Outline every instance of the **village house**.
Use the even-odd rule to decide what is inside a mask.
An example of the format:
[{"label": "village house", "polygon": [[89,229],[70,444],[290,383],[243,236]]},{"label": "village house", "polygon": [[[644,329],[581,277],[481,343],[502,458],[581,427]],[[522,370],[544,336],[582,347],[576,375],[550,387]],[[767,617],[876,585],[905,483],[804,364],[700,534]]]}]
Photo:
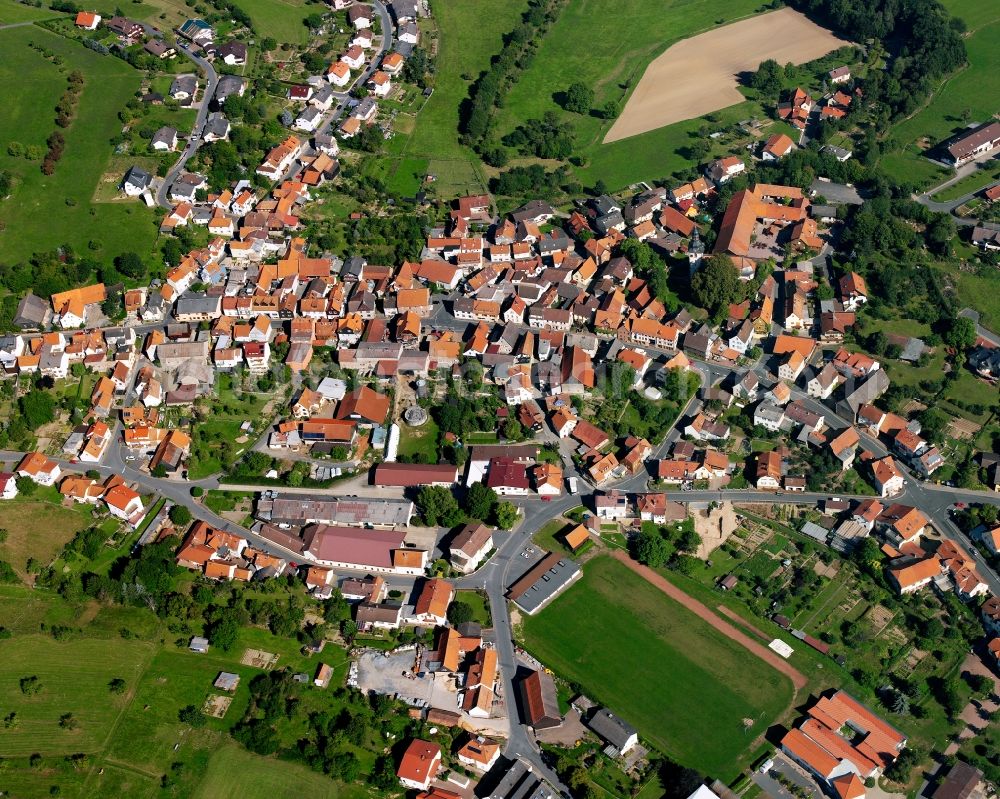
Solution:
[{"label": "village house", "polygon": [[79,11],[75,19],[75,25],[80,28],[87,30],[97,30],[102,18],[100,14],[84,11]]},{"label": "village house", "polygon": [[474,571],[493,548],[492,530],[481,523],[468,523],[459,530],[449,546],[450,558],[453,567],[465,575]]},{"label": "village house", "polygon": [[756,487],[761,490],[776,490],[781,487],[782,469],[781,456],[774,450],[766,452],[759,453],[757,457],[755,481]]},{"label": "village house", "polygon": [[42,453],[36,451],[25,455],[15,469],[15,473],[20,477],[28,478],[41,486],[53,486],[61,475],[61,469],[58,463],[50,460]]},{"label": "village house", "polygon": [[437,744],[414,738],[408,745],[402,756],[396,774],[404,788],[421,791],[426,791],[441,769],[441,749]]},{"label": "village house", "polygon": [[818,700],[807,712],[807,716],[800,726],[789,730],[781,740],[781,750],[820,781],[832,795],[860,799],[864,796],[863,780],[876,778],[895,761],[906,745],[907,738],[844,691],[837,691]]},{"label": "village house", "polygon": [[902,491],[904,483],[904,476],[892,456],[887,456],[872,462],[871,466],[875,487],[881,497],[889,497]]}]

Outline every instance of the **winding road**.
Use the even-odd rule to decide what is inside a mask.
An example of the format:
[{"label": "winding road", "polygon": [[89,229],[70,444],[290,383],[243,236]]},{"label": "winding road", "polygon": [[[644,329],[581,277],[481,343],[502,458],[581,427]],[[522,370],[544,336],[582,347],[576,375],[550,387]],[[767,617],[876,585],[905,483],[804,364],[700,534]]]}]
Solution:
[{"label": "winding road", "polygon": [[[169,189],[185,169],[188,162],[203,143],[204,128],[209,114],[209,106],[217,88],[219,76],[211,63],[185,48],[179,48],[183,54],[205,73],[206,85],[193,128],[189,135],[187,144],[177,161],[162,180],[156,195],[157,204],[168,211],[175,205],[168,200]],[[346,91],[334,92],[337,103],[317,128],[316,133],[324,133],[340,120],[349,107],[348,102],[351,90],[356,86],[363,85],[379,67],[382,60],[394,43],[392,19],[384,3],[379,0],[373,0],[373,6],[379,17],[382,33],[379,48],[364,70]],[[297,160],[291,164],[287,173],[277,183],[290,178],[300,169],[301,161]],[[159,31],[151,26],[143,25],[145,32],[151,36],[160,36]],[[315,154],[313,149],[307,145],[303,150],[303,155]]]},{"label": "winding road", "polygon": [[[174,206],[168,199],[169,189],[184,170],[187,163],[202,144],[205,125],[208,117],[210,103],[214,97],[218,81],[218,74],[210,62],[178,44],[178,50],[206,74],[206,83],[193,128],[189,135],[187,143],[178,160],[162,180],[156,195],[156,202],[162,208],[169,210]],[[160,36],[159,30],[149,25],[142,25],[148,36]]]}]

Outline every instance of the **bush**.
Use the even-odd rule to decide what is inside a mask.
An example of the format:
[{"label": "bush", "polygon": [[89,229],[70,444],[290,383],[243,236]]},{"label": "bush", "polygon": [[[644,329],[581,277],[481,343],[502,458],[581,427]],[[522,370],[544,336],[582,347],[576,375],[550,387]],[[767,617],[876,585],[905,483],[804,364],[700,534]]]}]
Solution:
[{"label": "bush", "polygon": [[204,726],[206,722],[205,716],[196,706],[188,704],[178,712],[178,717],[181,722],[195,728],[199,728]]},{"label": "bush", "polygon": [[566,92],[563,106],[566,110],[582,114],[588,113],[594,101],[594,92],[585,84],[581,82],[576,82],[571,85]]}]

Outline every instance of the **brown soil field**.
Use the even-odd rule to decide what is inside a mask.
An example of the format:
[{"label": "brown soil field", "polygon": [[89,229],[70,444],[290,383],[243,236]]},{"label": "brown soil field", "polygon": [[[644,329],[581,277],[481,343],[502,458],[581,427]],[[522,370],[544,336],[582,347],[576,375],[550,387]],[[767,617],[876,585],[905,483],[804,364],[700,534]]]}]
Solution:
[{"label": "brown soil field", "polygon": [[737,89],[737,76],[741,73],[756,70],[762,61],[772,57],[780,64],[808,62],[848,44],[789,7],[757,16],[712,30],[674,44],[648,66],[622,112],[605,137],[604,143],[614,142],[684,120],[691,119],[740,102],[745,99]]}]

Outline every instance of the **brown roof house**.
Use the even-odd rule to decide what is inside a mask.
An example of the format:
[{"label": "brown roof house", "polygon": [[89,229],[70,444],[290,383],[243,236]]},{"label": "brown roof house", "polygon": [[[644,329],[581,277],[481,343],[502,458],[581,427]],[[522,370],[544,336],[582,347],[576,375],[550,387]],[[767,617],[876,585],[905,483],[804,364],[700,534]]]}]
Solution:
[{"label": "brown roof house", "polygon": [[356,420],[361,426],[369,426],[381,424],[385,421],[389,408],[390,401],[388,396],[380,394],[367,386],[363,386],[348,393],[341,402],[337,409],[336,418]]},{"label": "brown roof house", "polygon": [[482,523],[470,523],[463,526],[452,541],[450,547],[450,559],[453,567],[464,574],[473,572],[493,548],[492,530]]},{"label": "brown roof house", "polygon": [[559,709],[555,684],[551,675],[544,671],[539,670],[532,672],[519,681],[518,689],[522,713],[525,722],[531,726],[537,731],[561,726],[562,718]]}]

